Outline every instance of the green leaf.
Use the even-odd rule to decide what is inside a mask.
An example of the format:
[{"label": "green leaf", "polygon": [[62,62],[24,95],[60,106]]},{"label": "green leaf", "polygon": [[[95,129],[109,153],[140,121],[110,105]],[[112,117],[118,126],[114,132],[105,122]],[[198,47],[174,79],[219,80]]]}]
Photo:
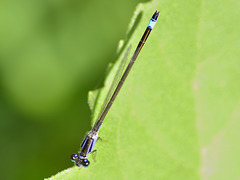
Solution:
[{"label": "green leaf", "polygon": [[[216,1],[200,1],[193,3],[181,1],[155,1],[139,5],[134,15],[138,21],[134,26],[133,32],[124,47],[127,48],[131,43],[132,47],[130,54],[132,54],[140,39],[150,18],[156,9],[160,11],[160,17],[148,40],[106,118],[98,135],[104,140],[97,142],[95,149],[97,149],[96,161],[89,155],[91,163],[88,168],[72,167],[49,179],[172,179],[176,180],[197,179],[240,179],[237,169],[240,163],[239,149],[240,135],[239,131],[240,125],[239,119],[240,97],[240,73],[239,69],[240,63],[239,20],[238,2],[234,0],[228,3],[220,3]],[[110,81],[116,72],[118,65],[116,64],[108,75],[97,102],[91,95],[89,100],[91,107],[96,104],[95,114],[97,114],[110,85]],[[121,61],[121,55],[117,62]],[[135,23],[133,19],[131,26]]]}]

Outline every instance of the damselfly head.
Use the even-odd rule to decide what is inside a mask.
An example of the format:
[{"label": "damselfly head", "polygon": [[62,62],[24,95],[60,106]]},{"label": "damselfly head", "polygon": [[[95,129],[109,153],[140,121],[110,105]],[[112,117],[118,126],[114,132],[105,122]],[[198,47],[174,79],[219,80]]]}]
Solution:
[{"label": "damselfly head", "polygon": [[90,162],[87,158],[80,156],[77,154],[72,154],[71,157],[71,161],[75,163],[77,165],[75,166],[81,167],[82,166],[87,167],[90,163]]}]

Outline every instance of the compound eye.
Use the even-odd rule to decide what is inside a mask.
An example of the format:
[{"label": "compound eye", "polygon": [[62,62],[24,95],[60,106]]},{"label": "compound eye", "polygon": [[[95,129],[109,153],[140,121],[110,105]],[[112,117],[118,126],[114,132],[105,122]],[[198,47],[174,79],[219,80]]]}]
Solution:
[{"label": "compound eye", "polygon": [[89,166],[90,162],[90,161],[87,160],[89,159],[83,159],[81,163],[84,167],[85,167]]},{"label": "compound eye", "polygon": [[76,162],[77,157],[78,159],[78,154],[72,154],[71,156],[71,160],[72,162]]}]

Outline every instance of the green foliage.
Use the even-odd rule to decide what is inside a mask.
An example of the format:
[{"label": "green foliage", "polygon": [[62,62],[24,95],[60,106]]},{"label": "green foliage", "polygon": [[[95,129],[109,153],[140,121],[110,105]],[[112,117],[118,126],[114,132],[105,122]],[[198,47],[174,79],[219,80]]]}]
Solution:
[{"label": "green foliage", "polygon": [[[104,122],[99,134],[103,141],[99,141],[96,145],[97,153],[95,162],[90,154],[91,165],[87,168],[72,167],[49,179],[165,179],[182,180],[211,179],[215,180],[226,179],[239,179],[240,175],[236,172],[240,164],[239,147],[240,136],[239,131],[240,85],[239,36],[240,26],[238,22],[239,10],[236,6],[237,0],[230,3],[220,4],[216,1],[190,3],[182,1],[166,1],[162,2],[152,1],[154,2],[139,5],[135,15],[142,14],[139,21],[125,47],[126,49],[131,43],[132,47],[130,54],[132,54],[151,16],[156,9],[160,11],[160,16],[157,24],[150,35],[131,72]],[[117,64],[109,74],[101,91],[96,105],[100,107],[110,84],[109,80],[116,72]],[[92,107],[95,102],[91,95],[90,103]],[[95,114],[100,109],[96,108]],[[120,57],[117,62],[121,61]]]},{"label": "green foliage", "polygon": [[[103,0],[80,1],[72,0],[52,0],[48,1],[34,0],[0,0],[0,142],[2,146],[0,150],[1,168],[0,179],[12,180],[41,179],[50,176],[73,165],[69,158],[70,154],[78,150],[81,139],[90,128],[90,111],[87,102],[87,94],[89,90],[94,88],[104,74],[107,64],[115,57],[117,43],[121,37],[125,37],[126,29],[133,12],[140,0],[123,0],[119,1]],[[106,25],[113,23],[111,27]]]}]

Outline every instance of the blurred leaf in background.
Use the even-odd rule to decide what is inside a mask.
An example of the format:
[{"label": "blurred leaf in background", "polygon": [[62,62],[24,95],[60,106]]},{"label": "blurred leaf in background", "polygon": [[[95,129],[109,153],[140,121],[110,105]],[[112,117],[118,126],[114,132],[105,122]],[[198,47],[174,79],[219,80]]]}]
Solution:
[{"label": "blurred leaf in background", "polygon": [[90,127],[90,112],[87,103],[87,94],[89,90],[94,89],[104,75],[108,63],[114,60],[116,55],[116,49],[119,39],[124,38],[128,23],[139,0],[114,2],[107,0],[100,1],[54,0],[47,1],[43,0],[0,0],[0,140],[1,144],[0,153],[1,162],[0,173],[0,179],[42,179],[58,172],[73,165],[69,160],[71,153],[78,150],[81,139]]},{"label": "blurred leaf in background", "polygon": [[[235,180],[240,179],[239,167],[240,161],[240,145],[240,135],[239,131],[240,125],[240,70],[240,40],[239,36],[240,26],[239,22],[240,14],[238,1],[234,0],[223,2],[215,1],[164,1],[156,0],[139,5],[134,17],[140,16],[139,21],[125,47],[129,45],[136,46],[145,29],[150,17],[156,9],[160,11],[159,19],[120,93],[105,120],[99,134],[105,141],[96,143],[97,155],[95,162],[90,154],[91,162],[89,168],[80,168],[76,167],[70,168],[49,179],[150,179],[177,180],[195,180],[199,179],[210,180]],[[105,86],[100,92],[104,94],[110,78],[115,72],[114,68],[107,77]],[[96,104],[102,103],[100,97]]]}]

